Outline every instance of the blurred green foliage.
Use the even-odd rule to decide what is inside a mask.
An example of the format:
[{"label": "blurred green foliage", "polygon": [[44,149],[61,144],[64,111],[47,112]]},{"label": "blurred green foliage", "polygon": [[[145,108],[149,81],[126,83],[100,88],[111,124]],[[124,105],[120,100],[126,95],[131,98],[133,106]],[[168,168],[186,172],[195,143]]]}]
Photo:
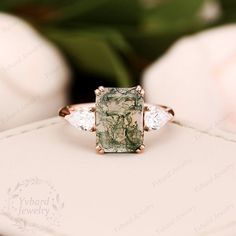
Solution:
[{"label": "blurred green foliage", "polygon": [[[1,0],[0,5],[0,9],[20,16],[30,22],[44,35],[60,47],[68,59],[78,71],[111,81],[118,86],[124,87],[132,85],[138,82],[143,69],[157,58],[177,39],[183,35],[190,34],[214,25],[235,21],[236,17],[236,0],[160,0],[5,0]],[[210,1],[214,3],[218,3],[221,8],[221,17],[213,21],[209,21],[200,16],[203,6]]]}]

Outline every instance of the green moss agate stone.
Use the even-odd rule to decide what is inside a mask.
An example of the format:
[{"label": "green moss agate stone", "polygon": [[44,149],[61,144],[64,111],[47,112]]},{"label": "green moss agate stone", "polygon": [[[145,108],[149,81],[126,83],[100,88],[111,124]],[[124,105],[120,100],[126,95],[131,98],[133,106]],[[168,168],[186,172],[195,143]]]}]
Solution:
[{"label": "green moss agate stone", "polygon": [[131,88],[104,88],[104,91],[100,94],[96,96],[96,144],[102,148],[106,152],[135,152],[143,143],[143,123],[144,101],[142,96],[136,91],[136,87]]}]

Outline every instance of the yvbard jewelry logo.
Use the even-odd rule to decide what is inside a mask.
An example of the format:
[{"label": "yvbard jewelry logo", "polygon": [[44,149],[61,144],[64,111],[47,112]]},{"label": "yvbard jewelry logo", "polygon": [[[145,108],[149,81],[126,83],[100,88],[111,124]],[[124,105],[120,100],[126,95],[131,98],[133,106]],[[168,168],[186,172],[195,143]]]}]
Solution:
[{"label": "yvbard jewelry logo", "polygon": [[7,193],[6,203],[3,209],[3,213],[7,216],[13,220],[15,226],[19,229],[23,231],[28,230],[32,230],[39,227],[44,228],[54,228],[60,226],[61,214],[64,207],[64,203],[61,198],[60,194],[56,191],[55,187],[48,181],[37,178],[33,178],[31,179],[27,179],[17,183],[13,186],[8,188]]}]

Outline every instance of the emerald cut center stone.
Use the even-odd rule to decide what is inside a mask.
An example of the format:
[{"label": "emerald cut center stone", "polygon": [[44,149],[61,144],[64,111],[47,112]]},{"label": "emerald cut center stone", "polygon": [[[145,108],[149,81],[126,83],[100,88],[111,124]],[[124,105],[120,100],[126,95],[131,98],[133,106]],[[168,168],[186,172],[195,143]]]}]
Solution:
[{"label": "emerald cut center stone", "polygon": [[106,152],[135,152],[143,143],[143,123],[144,101],[142,95],[136,90],[136,86],[132,88],[105,88],[100,94],[96,95],[96,144],[102,148]]}]

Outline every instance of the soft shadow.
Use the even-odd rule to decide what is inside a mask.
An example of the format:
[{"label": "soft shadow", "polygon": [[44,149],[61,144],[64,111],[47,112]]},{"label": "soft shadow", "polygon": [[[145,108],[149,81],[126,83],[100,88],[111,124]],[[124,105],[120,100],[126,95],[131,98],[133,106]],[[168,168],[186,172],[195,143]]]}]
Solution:
[{"label": "soft shadow", "polygon": [[95,148],[95,132],[83,131],[77,129],[67,124],[66,124],[62,127],[62,131],[60,132],[60,136],[64,144],[69,147],[71,146],[76,147],[80,149],[81,148],[85,150],[94,150]]},{"label": "soft shadow", "polygon": [[174,125],[175,124],[170,123],[169,124],[157,131],[155,131],[145,132],[144,143],[149,147],[147,148],[151,148],[155,146],[161,145],[168,142],[172,139],[175,138],[176,132]]}]

